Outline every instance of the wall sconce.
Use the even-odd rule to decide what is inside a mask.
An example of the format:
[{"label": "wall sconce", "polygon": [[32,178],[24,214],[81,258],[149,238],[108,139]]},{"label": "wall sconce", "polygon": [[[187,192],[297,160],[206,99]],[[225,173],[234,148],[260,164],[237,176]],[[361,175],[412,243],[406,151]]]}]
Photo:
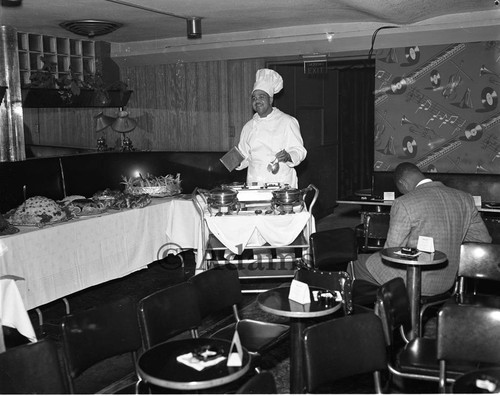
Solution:
[{"label": "wall sconce", "polygon": [[[101,112],[94,117],[94,128],[97,133],[103,131],[112,124],[116,120],[113,117],[107,116]],[[106,140],[103,134],[97,141],[97,151],[106,151],[107,147]]]},{"label": "wall sconce", "polygon": [[121,108],[116,119],[112,122],[111,127],[114,131],[122,134],[123,136],[122,140],[121,151],[134,151],[131,139],[126,136],[126,134],[134,130],[137,126],[137,122],[133,119],[129,117],[129,113]]},{"label": "wall sconce", "polygon": [[192,18],[187,19],[187,38],[190,39],[198,39],[202,37],[201,24],[201,18],[196,17],[192,17]]}]

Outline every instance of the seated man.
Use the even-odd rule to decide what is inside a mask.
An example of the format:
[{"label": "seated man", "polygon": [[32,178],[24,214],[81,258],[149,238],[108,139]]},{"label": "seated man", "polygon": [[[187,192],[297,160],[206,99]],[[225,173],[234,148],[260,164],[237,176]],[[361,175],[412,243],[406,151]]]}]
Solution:
[{"label": "seated man", "polygon": [[[460,247],[463,242],[480,242],[491,243],[491,237],[482,219],[475,206],[473,197],[469,194],[462,191],[447,187],[441,183],[426,179],[417,166],[406,162],[398,165],[394,172],[394,180],[397,188],[403,195],[395,200],[391,208],[389,229],[385,247],[417,247],[419,236],[433,237],[435,249],[443,252],[447,255],[448,261],[447,265],[426,268],[422,269],[422,284],[421,295],[426,296],[440,294],[449,290],[454,284],[459,265]],[[370,282],[375,286],[379,286],[396,277],[401,277],[406,280],[406,267],[382,262],[379,252],[371,255],[359,254],[355,269],[355,275],[356,279]]]}]

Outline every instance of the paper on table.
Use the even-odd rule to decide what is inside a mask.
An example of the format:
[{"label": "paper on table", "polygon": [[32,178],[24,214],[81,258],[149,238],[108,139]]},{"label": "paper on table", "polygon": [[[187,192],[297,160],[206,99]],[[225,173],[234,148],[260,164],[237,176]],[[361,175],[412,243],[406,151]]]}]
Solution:
[{"label": "paper on table", "polygon": [[288,299],[297,302],[301,304],[306,304],[311,303],[309,286],[305,283],[294,279],[291,283]]},{"label": "paper on table", "polygon": [[190,367],[198,371],[202,371],[204,369],[216,365],[227,358],[224,356],[220,356],[212,360],[202,361],[197,358],[193,356],[193,353],[186,353],[188,354],[181,355],[177,357],[177,361]]},{"label": "paper on table", "polygon": [[224,156],[219,159],[228,170],[230,172],[240,165],[240,164],[244,159],[245,158],[238,148],[235,146],[229,150]]},{"label": "paper on table", "polygon": [[243,351],[241,343],[238,332],[236,331],[235,330],[230,348],[228,356],[228,360],[227,365],[229,367],[240,367],[242,366],[243,356]]}]

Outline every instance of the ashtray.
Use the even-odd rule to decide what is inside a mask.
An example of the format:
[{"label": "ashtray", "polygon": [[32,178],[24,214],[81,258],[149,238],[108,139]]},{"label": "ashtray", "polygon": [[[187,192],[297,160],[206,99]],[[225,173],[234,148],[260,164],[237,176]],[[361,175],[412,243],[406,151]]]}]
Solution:
[{"label": "ashtray", "polygon": [[223,355],[225,351],[221,348],[215,347],[211,345],[203,345],[193,350],[192,355],[200,361],[209,361],[217,358]]}]

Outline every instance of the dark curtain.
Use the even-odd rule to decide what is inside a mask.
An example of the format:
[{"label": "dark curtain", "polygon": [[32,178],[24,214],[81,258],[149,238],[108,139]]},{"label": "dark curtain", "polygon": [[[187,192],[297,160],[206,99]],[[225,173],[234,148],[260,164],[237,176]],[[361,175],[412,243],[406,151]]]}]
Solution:
[{"label": "dark curtain", "polygon": [[353,195],[356,191],[364,189],[371,189],[371,177],[373,169],[374,131],[374,85],[375,71],[374,64],[364,65],[358,65],[348,68],[339,71],[339,182],[338,193],[341,198]]}]

